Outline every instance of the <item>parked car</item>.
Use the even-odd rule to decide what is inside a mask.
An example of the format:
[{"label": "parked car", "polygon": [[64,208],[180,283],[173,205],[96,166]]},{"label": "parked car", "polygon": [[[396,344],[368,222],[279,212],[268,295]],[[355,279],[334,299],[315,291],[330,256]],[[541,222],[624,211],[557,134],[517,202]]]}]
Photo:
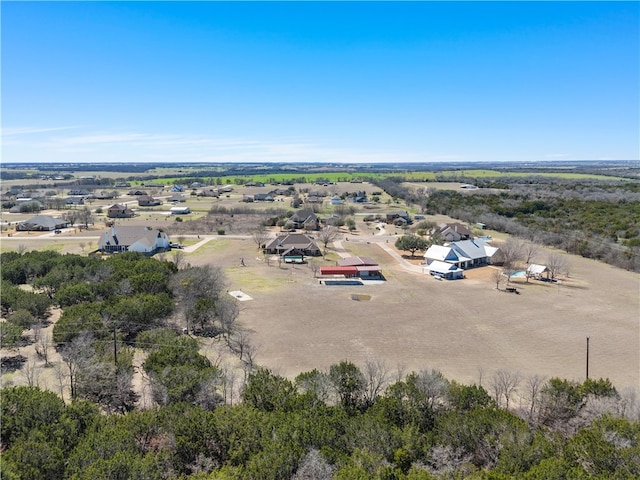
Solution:
[{"label": "parked car", "polygon": [[170,243],[170,248],[181,249],[183,249],[183,245],[178,243]]},{"label": "parked car", "polygon": [[55,235],[56,234],[58,234],[62,233],[60,229],[58,229],[54,230]]}]

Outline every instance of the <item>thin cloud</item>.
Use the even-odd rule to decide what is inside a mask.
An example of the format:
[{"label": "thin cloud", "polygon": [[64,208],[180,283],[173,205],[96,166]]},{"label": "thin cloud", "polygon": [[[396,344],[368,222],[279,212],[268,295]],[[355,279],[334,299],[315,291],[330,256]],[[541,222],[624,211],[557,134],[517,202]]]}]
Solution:
[{"label": "thin cloud", "polygon": [[68,130],[80,128],[76,126],[65,126],[61,127],[24,127],[2,128],[1,132],[3,137],[38,134],[52,132]]},{"label": "thin cloud", "polygon": [[111,162],[119,161],[136,162],[164,161],[169,162],[327,162],[368,163],[393,162],[413,162],[426,160],[424,155],[405,152],[383,151],[374,152],[355,149],[330,147],[293,138],[280,138],[265,140],[249,138],[225,138],[203,135],[152,134],[135,131],[89,131],[82,133],[65,134],[71,127],[9,129],[14,132],[31,133],[29,137],[21,138],[17,136],[10,142],[3,143],[11,149],[5,152],[5,158],[9,161],[26,161],[36,153],[39,158],[49,162],[65,161],[70,162],[76,161]]}]

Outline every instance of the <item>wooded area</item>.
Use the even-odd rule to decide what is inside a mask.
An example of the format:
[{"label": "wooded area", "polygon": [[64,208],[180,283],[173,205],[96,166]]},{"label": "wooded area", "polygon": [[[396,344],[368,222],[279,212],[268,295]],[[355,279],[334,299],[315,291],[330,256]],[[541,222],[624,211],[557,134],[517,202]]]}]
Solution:
[{"label": "wooded area", "polygon": [[482,188],[466,192],[462,191],[429,188],[429,182],[424,183],[424,187],[410,188],[405,182],[405,178],[400,176],[370,181],[386,191],[390,195],[420,209],[423,214],[445,214],[472,225],[482,223],[487,228],[553,247],[632,271],[640,271],[640,183],[615,181],[601,182],[535,176],[522,178],[503,177],[488,179],[457,177],[457,181],[469,181]]}]

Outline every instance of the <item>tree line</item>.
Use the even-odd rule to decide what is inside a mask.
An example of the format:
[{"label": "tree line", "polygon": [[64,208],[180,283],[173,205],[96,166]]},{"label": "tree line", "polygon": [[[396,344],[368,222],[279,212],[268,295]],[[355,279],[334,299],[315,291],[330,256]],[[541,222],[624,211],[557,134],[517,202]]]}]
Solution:
[{"label": "tree line", "polygon": [[[536,400],[517,410],[499,404],[512,393],[512,378],[495,377],[496,398],[484,386],[459,384],[434,370],[416,371],[385,385],[379,363],[373,362],[361,369],[346,360],[331,366],[327,372],[315,370],[300,374],[292,381],[263,368],[253,368],[242,391],[242,403],[199,402],[191,388],[176,390],[173,378],[188,375],[192,385],[207,380],[211,367],[190,356],[188,369],[166,372],[178,362],[178,356],[148,356],[149,370],[167,375],[167,390],[154,408],[119,413],[103,413],[93,401],[78,399],[66,404],[56,394],[33,387],[2,388],[2,478],[13,479],[203,479],[390,479],[401,480],[462,479],[637,478],[640,473],[640,425],[637,411],[607,380],[589,380],[579,383],[555,378],[542,382],[536,377],[527,383]],[[176,350],[187,346],[175,344]]]}]

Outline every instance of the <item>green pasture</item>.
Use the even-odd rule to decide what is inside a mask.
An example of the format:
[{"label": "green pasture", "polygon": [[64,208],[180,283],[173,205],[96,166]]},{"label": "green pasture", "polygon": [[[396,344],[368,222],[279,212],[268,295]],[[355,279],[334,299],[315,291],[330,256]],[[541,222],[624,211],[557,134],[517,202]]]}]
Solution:
[{"label": "green pasture", "polygon": [[[219,236],[214,239],[209,241],[192,253],[186,255],[193,255],[195,256],[203,254],[210,254],[222,252],[229,249],[232,244],[231,240],[224,238],[224,236]],[[172,235],[176,238],[181,235]],[[197,240],[193,243],[197,243],[201,240]],[[186,240],[184,245],[187,245]]]},{"label": "green pasture", "polygon": [[[399,171],[387,173],[357,172],[333,172],[311,173],[306,172],[296,173],[252,175],[236,175],[226,176],[222,171],[220,176],[210,176],[203,178],[208,182],[223,185],[242,185],[248,182],[260,182],[266,185],[273,184],[283,184],[288,182],[299,183],[312,183],[322,179],[330,182],[350,182],[356,180],[362,180],[366,178],[379,179],[393,177],[403,177],[408,181],[434,181],[439,177],[482,178],[521,177],[533,177],[537,176],[558,178],[572,180],[603,180],[607,181],[616,180],[628,180],[621,177],[593,174],[557,171],[526,172],[522,171],[504,171],[485,169],[471,169],[469,170],[447,170],[438,172],[430,171]],[[162,182],[166,185],[190,183],[194,177],[184,176],[177,176],[169,178],[163,178]]]},{"label": "green pasture", "polygon": [[[251,292],[264,292],[276,290],[284,286],[288,283],[288,279],[282,276],[271,275],[267,276],[262,275],[262,268],[256,269],[250,266],[246,267],[232,267],[225,269],[225,273],[230,280],[234,288],[239,288],[251,296]],[[311,270],[303,266],[298,268],[300,274],[312,276]],[[285,270],[278,267],[277,262],[273,261],[271,264],[271,268],[284,274]]]},{"label": "green pasture", "polygon": [[[196,167],[175,167],[157,168],[149,171],[136,174],[115,171],[73,172],[76,178],[83,176],[94,176],[98,178],[128,178],[132,186],[136,186],[151,182],[160,183],[166,186],[177,184],[189,184],[196,178],[200,178],[207,183],[225,185],[242,185],[250,181],[263,183],[267,185],[272,184],[297,183],[312,183],[320,180],[330,182],[348,182],[362,180],[366,178],[379,179],[393,177],[403,177],[408,181],[426,182],[435,181],[437,177],[484,178],[519,177],[552,177],[571,180],[628,180],[620,177],[564,171],[506,171],[487,169],[449,170],[436,172],[432,171],[417,171],[409,170],[389,172],[346,172],[340,171],[285,173],[273,173],[242,175],[225,175],[224,167],[211,167],[206,170],[216,169],[220,175],[211,175],[201,176],[197,174],[203,171],[203,166]],[[30,168],[31,180],[20,180],[10,181],[19,184],[42,182],[39,178],[41,172]],[[135,179],[136,177],[155,175],[163,178],[152,180]],[[103,188],[108,190],[108,185]]]}]

